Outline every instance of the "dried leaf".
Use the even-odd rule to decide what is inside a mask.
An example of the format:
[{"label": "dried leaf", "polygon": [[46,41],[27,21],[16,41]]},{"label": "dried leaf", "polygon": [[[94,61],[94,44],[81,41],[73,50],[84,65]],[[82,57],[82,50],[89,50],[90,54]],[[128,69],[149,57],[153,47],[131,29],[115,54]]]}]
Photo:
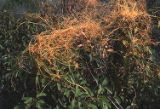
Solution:
[{"label": "dried leaf", "polygon": [[114,50],[113,49],[109,49],[106,51],[110,52],[114,52]]}]

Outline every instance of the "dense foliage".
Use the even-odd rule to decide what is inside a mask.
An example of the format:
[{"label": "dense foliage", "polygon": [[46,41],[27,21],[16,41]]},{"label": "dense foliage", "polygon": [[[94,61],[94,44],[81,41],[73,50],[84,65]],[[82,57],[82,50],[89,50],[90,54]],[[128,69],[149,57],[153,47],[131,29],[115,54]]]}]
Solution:
[{"label": "dense foliage", "polygon": [[[7,109],[8,108],[13,107],[17,102],[17,101],[23,92],[23,90],[22,90],[24,86],[22,84],[25,77],[29,74],[24,73],[23,71],[19,69],[18,64],[18,59],[21,55],[24,50],[27,46],[32,37],[40,32],[45,30],[45,25],[43,25],[43,21],[39,20],[41,19],[32,18],[28,16],[27,16],[17,19],[13,17],[12,13],[5,12],[1,12],[0,15],[0,39],[0,55],[1,69],[0,67],[1,75],[0,74],[1,82],[1,88],[3,88],[2,93],[3,98],[6,98],[1,101],[4,102]],[[17,91],[13,89],[15,88],[14,87],[11,81],[12,81],[13,78],[12,77],[14,73],[16,74],[20,73],[21,71],[21,75],[22,76],[18,75],[23,78],[16,78],[17,82],[17,84],[16,85],[21,89]]]},{"label": "dense foliage", "polygon": [[122,108],[130,109],[134,108],[143,109],[156,109],[160,108],[159,104],[160,100],[160,80],[159,67],[153,60],[152,47],[155,43],[150,35],[151,33],[151,17],[148,15],[143,7],[132,1],[128,2],[124,0],[120,0],[120,2],[113,3],[113,5],[103,16],[99,15],[103,13],[106,8],[101,7],[99,13],[95,13],[93,17],[85,13],[75,16],[70,16],[67,18],[57,18],[52,19],[52,23],[46,20],[51,20],[51,19],[44,19],[37,15],[30,15],[30,14],[18,19],[14,18],[11,13],[3,12],[0,13],[0,50],[1,72],[0,76],[1,80],[1,98],[5,109],[15,108],[13,109],[67,109],[65,108],[74,109],[124,109]]},{"label": "dense foliage", "polygon": [[41,0],[6,0],[3,5],[2,8],[2,10],[8,10],[12,11],[19,12],[19,14],[24,14],[24,12],[39,12],[39,1]]}]

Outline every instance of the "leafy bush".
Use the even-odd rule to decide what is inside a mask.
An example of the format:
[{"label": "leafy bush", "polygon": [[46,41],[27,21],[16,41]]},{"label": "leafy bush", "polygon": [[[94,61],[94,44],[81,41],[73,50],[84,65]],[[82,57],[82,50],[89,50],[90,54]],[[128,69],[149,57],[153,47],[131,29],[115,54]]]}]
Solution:
[{"label": "leafy bush", "polygon": [[[0,58],[1,66],[0,70],[1,72],[0,76],[1,80],[1,87],[3,88],[2,93],[3,101],[1,101],[5,103],[6,108],[12,107],[14,106],[19,98],[23,92],[22,83],[25,77],[27,76],[24,77],[24,71],[20,70],[18,66],[18,58],[22,56],[21,55],[26,47],[27,47],[32,37],[42,31],[44,31],[46,27],[44,26],[46,25],[43,21],[38,18],[27,16],[17,19],[13,17],[12,13],[6,12],[0,12],[0,52]],[[20,90],[16,90],[14,89],[13,80],[13,76],[14,72],[16,75],[20,74],[22,75],[19,75],[21,78],[16,77],[17,83],[15,83],[19,89]],[[21,79],[21,83],[20,81]],[[8,104],[9,102],[9,106]]]}]

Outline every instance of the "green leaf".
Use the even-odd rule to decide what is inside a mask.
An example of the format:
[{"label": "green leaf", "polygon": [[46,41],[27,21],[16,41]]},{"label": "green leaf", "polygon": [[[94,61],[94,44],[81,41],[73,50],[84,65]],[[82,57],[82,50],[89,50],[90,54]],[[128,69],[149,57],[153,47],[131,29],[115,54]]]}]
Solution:
[{"label": "green leaf", "polygon": [[0,49],[4,49],[5,48],[1,45],[0,44]]},{"label": "green leaf", "polygon": [[79,91],[79,86],[76,85],[76,88],[75,97],[79,96],[80,90]]},{"label": "green leaf", "polygon": [[21,109],[21,106],[17,105],[13,108],[16,109]]},{"label": "green leaf", "polygon": [[45,101],[41,99],[42,100],[38,100],[37,103],[41,104],[45,104]]},{"label": "green leaf", "polygon": [[81,109],[82,109],[81,104],[81,102],[78,102],[78,108]]},{"label": "green leaf", "polygon": [[87,87],[84,88],[88,91],[85,93],[91,96],[93,96],[94,95],[92,91],[90,91],[92,90]]},{"label": "green leaf", "polygon": [[58,105],[57,105],[55,109],[60,109]]},{"label": "green leaf", "polygon": [[71,72],[73,72],[72,65],[73,64],[69,63],[69,72],[73,73]]},{"label": "green leaf", "polygon": [[101,85],[99,85],[98,94],[102,94],[100,93],[104,90]]},{"label": "green leaf", "polygon": [[105,78],[102,83],[102,86],[106,86],[108,84],[108,80],[109,79]]},{"label": "green leaf", "polygon": [[32,97],[23,97],[22,99],[26,105],[27,104],[28,104],[32,102]]},{"label": "green leaf", "polygon": [[147,68],[145,68],[145,69],[147,76],[150,76],[150,70]]},{"label": "green leaf", "polygon": [[57,83],[58,90],[61,90],[61,84]]},{"label": "green leaf", "polygon": [[98,109],[96,105],[93,104],[89,104],[88,107],[92,109]]},{"label": "green leaf", "polygon": [[38,98],[44,96],[46,96],[46,93],[39,93],[39,95],[38,93],[36,97]]},{"label": "green leaf", "polygon": [[121,100],[124,101],[125,99],[125,97],[124,96],[120,96]]},{"label": "green leaf", "polygon": [[114,97],[114,98],[116,102],[116,103],[120,105],[121,103],[121,99],[118,97]]},{"label": "green leaf", "polygon": [[64,95],[68,97],[69,97],[70,93],[70,90],[66,89],[65,88]]},{"label": "green leaf", "polygon": [[86,80],[82,80],[80,84],[83,85],[84,85],[88,82]]},{"label": "green leaf", "polygon": [[158,75],[158,79],[160,79],[160,72]]},{"label": "green leaf", "polygon": [[75,83],[75,81],[74,76],[70,76],[71,81],[74,83]]},{"label": "green leaf", "polygon": [[111,87],[105,87],[105,88],[109,94],[113,94],[112,89]]},{"label": "green leaf", "polygon": [[109,108],[111,107],[111,104],[110,104],[108,99],[104,96],[103,95],[100,99],[101,104],[102,103]]},{"label": "green leaf", "polygon": [[73,99],[71,105],[70,104],[69,109],[75,109],[75,99]]},{"label": "green leaf", "polygon": [[43,109],[43,104],[45,104],[44,100],[38,100],[36,103],[36,107],[39,109]]},{"label": "green leaf", "polygon": [[93,76],[93,78],[95,81],[98,87],[99,83],[98,85],[98,79]]},{"label": "green leaf", "polygon": [[126,109],[131,109],[131,106],[127,106]]},{"label": "green leaf", "polygon": [[109,109],[109,108],[106,104],[105,106],[104,104],[103,109]]},{"label": "green leaf", "polygon": [[44,79],[41,79],[42,87],[45,87],[46,83],[46,79],[42,78]]},{"label": "green leaf", "polygon": [[89,54],[90,62],[94,61],[93,60],[93,58],[92,54]]},{"label": "green leaf", "polygon": [[43,104],[45,104],[45,101],[41,99],[42,100],[38,100],[36,103],[36,107],[39,109],[43,109]]},{"label": "green leaf", "polygon": [[37,103],[36,106],[38,109],[43,109],[41,105],[42,104]]}]

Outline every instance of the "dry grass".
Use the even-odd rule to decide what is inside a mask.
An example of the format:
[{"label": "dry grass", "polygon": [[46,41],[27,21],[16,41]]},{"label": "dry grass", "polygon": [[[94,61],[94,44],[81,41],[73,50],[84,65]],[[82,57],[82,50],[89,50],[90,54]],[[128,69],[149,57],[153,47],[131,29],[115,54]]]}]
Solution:
[{"label": "dry grass", "polygon": [[[105,23],[103,28],[104,30],[104,34],[109,37],[113,37],[111,38],[114,39],[121,41],[124,44],[127,49],[127,51],[126,51],[128,55],[133,55],[139,57],[143,59],[148,57],[143,56],[151,53],[146,52],[149,50],[149,49],[147,45],[153,44],[151,41],[150,33],[151,27],[151,20],[150,16],[146,11],[141,8],[143,7],[139,7],[139,2],[137,2],[130,0],[119,0],[115,2],[112,2],[115,4],[110,6],[113,10],[109,14],[104,17],[104,21]],[[143,49],[147,50],[145,51],[141,50]],[[144,67],[145,66],[140,66],[143,67],[142,69],[144,69]],[[144,7],[146,6],[143,3]],[[139,64],[141,64],[140,62]],[[137,66],[139,66],[138,64]]]},{"label": "dry grass", "polygon": [[[77,62],[78,56],[76,51],[82,48],[87,51],[88,48],[90,52],[94,49],[93,43],[100,44],[100,48],[103,55],[107,55],[106,50],[105,52],[104,46],[108,44],[109,37],[112,36],[117,40],[121,40],[125,46],[129,48],[128,52],[135,55],[139,55],[144,58],[144,53],[138,52],[141,51],[131,46],[136,43],[140,46],[143,46],[149,42],[150,42],[150,36],[149,38],[151,20],[150,17],[145,10],[145,6],[140,4],[142,2],[136,2],[132,0],[115,0],[110,3],[108,10],[101,10],[109,12],[102,18],[98,20],[99,22],[94,20],[92,15],[88,14],[90,12],[85,10],[85,14],[78,15],[71,18],[64,18],[64,21],[60,25],[58,29],[54,31],[49,33],[45,32],[40,34],[34,39],[32,41],[29,46],[29,51],[31,56],[34,57],[39,67],[39,69],[44,68],[47,66],[49,71],[46,71],[49,75],[60,78],[57,63],[59,63],[65,66],[69,66],[71,62],[77,68],[80,63]],[[98,2],[95,0],[89,0],[86,4],[86,10],[91,4],[94,9],[98,9],[96,6]],[[109,48],[109,52],[113,52],[113,50]],[[57,72],[54,75],[51,71]],[[104,22],[101,26],[99,23]],[[128,45],[126,43],[132,43]],[[95,11],[96,13],[99,11]]]},{"label": "dry grass", "polygon": [[102,34],[101,28],[96,22],[92,21],[86,21],[86,22],[81,24],[77,24],[73,26],[71,26],[65,29],[60,29],[52,32],[48,35],[46,35],[43,33],[37,36],[35,42],[30,43],[29,48],[30,53],[36,60],[38,64],[39,68],[44,67],[44,62],[45,64],[46,60],[50,67],[50,70],[52,70],[56,71],[57,65],[57,63],[59,63],[65,66],[69,66],[70,63],[74,63],[75,67],[77,67],[77,64],[76,59],[78,59],[77,53],[74,51],[77,50],[80,48],[85,48],[83,49],[91,48],[92,44],[90,43],[96,43],[92,41],[94,41],[97,39],[101,38]]},{"label": "dry grass", "polygon": [[[131,31],[135,31],[132,29],[137,29],[135,33],[138,35],[141,34],[140,36],[144,36],[148,38],[148,33],[150,32],[150,28],[151,20],[149,14],[145,11],[140,8],[139,7],[139,1],[138,3],[134,1],[130,0],[118,0],[115,4],[110,7],[113,9],[110,14],[106,15],[106,17],[104,19],[107,24],[106,27],[106,29],[111,28],[118,28],[122,30],[124,32],[128,30]],[[144,6],[145,8],[145,4],[143,4]]]}]

